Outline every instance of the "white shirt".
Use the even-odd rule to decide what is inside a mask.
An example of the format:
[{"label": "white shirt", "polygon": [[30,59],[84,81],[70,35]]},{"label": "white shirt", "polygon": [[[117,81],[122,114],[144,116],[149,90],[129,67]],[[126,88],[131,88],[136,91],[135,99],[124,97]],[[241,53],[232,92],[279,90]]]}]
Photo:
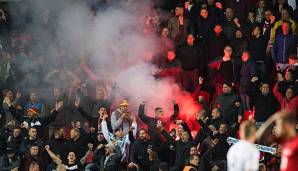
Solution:
[{"label": "white shirt", "polygon": [[244,140],[240,140],[230,148],[227,154],[227,157],[228,171],[257,171],[259,167],[259,162],[260,154],[258,150],[256,149],[255,145],[249,142]]}]

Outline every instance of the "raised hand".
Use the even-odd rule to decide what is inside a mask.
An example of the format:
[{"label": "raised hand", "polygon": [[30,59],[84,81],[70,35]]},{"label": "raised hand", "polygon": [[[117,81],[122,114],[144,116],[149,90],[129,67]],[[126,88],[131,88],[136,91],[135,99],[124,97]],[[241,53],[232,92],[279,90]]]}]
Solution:
[{"label": "raised hand", "polygon": [[20,98],[22,95],[20,90],[17,90],[16,94],[16,98]]},{"label": "raised hand", "polygon": [[220,2],[216,2],[215,5],[217,8],[221,10],[222,8],[222,4]]},{"label": "raised hand", "polygon": [[256,83],[254,82],[258,81],[258,77],[252,77],[251,82]]},{"label": "raised hand", "polygon": [[203,77],[199,77],[199,84],[202,85],[204,80],[204,78]]},{"label": "raised hand", "polygon": [[55,106],[55,110],[58,111],[62,108],[63,104],[63,101],[60,101],[56,102]]},{"label": "raised hand", "polygon": [[46,145],[45,148],[46,151],[50,150],[50,146],[48,145]]},{"label": "raised hand", "polygon": [[80,107],[80,99],[76,99],[74,103],[75,107],[78,108]]}]

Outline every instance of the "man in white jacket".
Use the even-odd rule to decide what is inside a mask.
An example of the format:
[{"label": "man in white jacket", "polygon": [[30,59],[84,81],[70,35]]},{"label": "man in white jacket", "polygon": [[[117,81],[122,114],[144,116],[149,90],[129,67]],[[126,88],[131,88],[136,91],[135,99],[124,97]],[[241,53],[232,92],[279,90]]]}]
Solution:
[{"label": "man in white jacket", "polygon": [[256,147],[253,143],[255,142],[256,138],[256,128],[254,123],[250,121],[244,121],[240,126],[240,140],[229,149],[227,156],[228,171],[257,171],[259,167],[259,162],[260,154]]},{"label": "man in white jacket", "polygon": [[125,135],[124,134],[122,129],[121,128],[117,129],[114,130],[114,134],[110,132],[109,132],[106,120],[108,117],[108,115],[104,115],[103,119],[101,123],[101,128],[104,136],[108,143],[113,143],[118,146],[120,147],[121,151],[123,156],[122,157],[121,162],[127,162],[129,157],[129,147],[132,142],[131,142],[134,137],[136,136],[137,130],[137,126],[136,117],[133,115],[131,115],[132,124],[131,124],[129,133]]}]

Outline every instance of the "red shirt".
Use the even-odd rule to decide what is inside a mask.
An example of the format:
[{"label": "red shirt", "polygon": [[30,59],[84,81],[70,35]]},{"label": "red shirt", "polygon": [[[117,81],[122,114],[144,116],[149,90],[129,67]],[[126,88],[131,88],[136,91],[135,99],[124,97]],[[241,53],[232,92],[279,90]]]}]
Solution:
[{"label": "red shirt", "polygon": [[296,137],[290,140],[283,143],[282,144],[282,152],[281,161],[280,170],[283,171],[298,171],[298,136],[296,136]]}]

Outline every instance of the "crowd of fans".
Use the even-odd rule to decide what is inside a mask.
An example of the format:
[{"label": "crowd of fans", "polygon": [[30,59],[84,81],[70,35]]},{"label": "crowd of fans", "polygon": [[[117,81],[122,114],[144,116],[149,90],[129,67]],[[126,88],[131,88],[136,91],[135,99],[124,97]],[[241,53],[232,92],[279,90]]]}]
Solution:
[{"label": "crowd of fans", "polygon": [[[67,51],[63,48],[63,42],[57,43],[61,46],[56,58],[47,58],[46,50],[52,42],[40,42],[38,35],[30,34],[21,29],[22,23],[32,22],[46,29],[48,24],[53,24],[55,15],[50,15],[50,11],[44,11],[38,16],[43,19],[35,20],[34,14],[26,15],[26,19],[12,23],[9,11],[4,8],[0,9],[1,60],[0,65],[0,86],[3,101],[0,114],[0,170],[7,171],[28,170],[32,171],[93,170],[107,171],[130,170],[153,171],[205,171],[232,170],[227,160],[227,154],[232,144],[226,140],[230,137],[239,138],[238,130],[241,122],[249,120],[240,130],[240,137],[246,138],[251,143],[255,143],[254,128],[259,129],[276,112],[283,108],[290,111],[295,126],[298,118],[298,60],[297,55],[298,13],[295,0],[166,0],[158,2],[142,26],[142,33],[146,36],[158,37],[158,52],[154,53],[149,61],[160,69],[154,75],[155,79],[172,78],[184,90],[190,93],[194,101],[202,107],[193,119],[198,126],[192,127],[179,116],[179,106],[173,98],[173,114],[168,118],[164,117],[165,113],[163,107],[156,107],[153,115],[145,114],[146,101],[140,102],[137,114],[131,112],[129,99],[115,99],[116,84],[107,84],[102,80],[95,80],[92,66],[86,61],[83,53],[79,61],[63,61],[63,57],[67,55]],[[275,153],[261,152],[261,156],[253,155],[258,160],[257,167],[249,162],[249,158],[242,157],[250,164],[244,164],[246,170],[280,170],[281,156],[280,143],[262,142],[262,145],[276,149]],[[94,17],[99,13],[118,3],[112,0],[94,2],[90,9],[90,15]],[[245,156],[245,149],[238,150],[235,146],[228,155],[228,160],[233,160],[235,152]],[[276,129],[266,135],[276,135]],[[50,66],[46,63],[55,64]]]}]

